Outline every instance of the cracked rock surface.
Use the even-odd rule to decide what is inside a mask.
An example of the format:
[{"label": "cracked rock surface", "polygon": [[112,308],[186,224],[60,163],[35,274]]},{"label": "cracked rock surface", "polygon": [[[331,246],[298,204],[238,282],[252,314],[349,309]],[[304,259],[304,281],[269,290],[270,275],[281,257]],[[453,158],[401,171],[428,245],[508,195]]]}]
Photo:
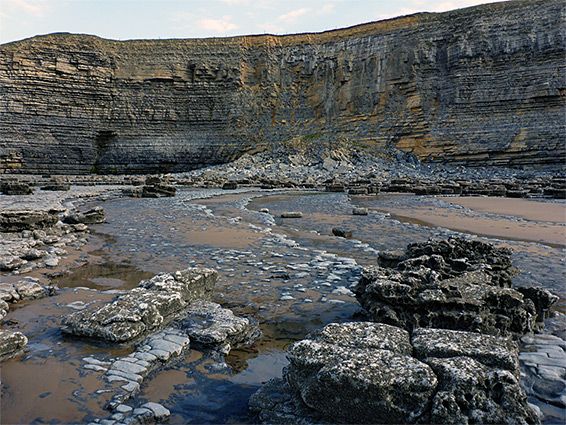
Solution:
[{"label": "cracked rock surface", "polygon": [[160,274],[148,280],[143,281],[135,288],[127,293],[118,295],[114,300],[101,306],[95,305],[65,317],[62,323],[62,330],[68,334],[96,338],[112,342],[124,342],[142,337],[150,331],[159,329],[177,318],[192,301],[206,299],[210,296],[217,280],[217,272],[211,269],[199,268],[189,268],[172,274],[166,273]]},{"label": "cracked rock surface", "polygon": [[365,267],[359,282],[353,289],[359,302],[368,312],[371,320],[409,329],[429,327],[471,331],[494,335],[521,337],[527,333],[535,332],[553,304],[559,298],[542,288],[511,288],[511,280],[517,269],[511,265],[510,250],[502,248],[495,248],[490,244],[479,241],[471,241],[460,238],[452,238],[447,240],[431,240],[427,242],[408,245],[407,249],[380,253],[378,266]]},{"label": "cracked rock surface", "polygon": [[519,385],[518,348],[510,339],[462,331],[449,331],[441,329],[416,329],[411,337],[408,331],[388,325],[369,322],[330,324],[291,346],[287,354],[290,364],[284,371],[282,379],[272,379],[250,398],[250,409],[258,413],[262,423],[503,423],[534,424],[540,421],[527,402],[525,394]]}]

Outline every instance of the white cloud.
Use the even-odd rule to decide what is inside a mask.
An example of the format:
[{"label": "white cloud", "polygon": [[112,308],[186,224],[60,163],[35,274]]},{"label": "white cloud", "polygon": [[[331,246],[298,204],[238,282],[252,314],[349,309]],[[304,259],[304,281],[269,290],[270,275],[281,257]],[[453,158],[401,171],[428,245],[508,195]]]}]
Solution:
[{"label": "white cloud", "polygon": [[335,13],[334,8],[335,7],[334,4],[326,4],[323,8],[318,11],[317,10],[317,14],[331,14]]},{"label": "white cloud", "polygon": [[231,18],[230,16],[224,16],[220,19],[201,18],[197,20],[196,25],[200,29],[218,34],[225,34],[231,31],[239,28],[239,26],[235,24],[230,22]]},{"label": "white cloud", "polygon": [[284,22],[291,23],[295,22],[298,17],[303,15],[307,13],[312,9],[310,8],[302,8],[290,12],[286,14],[279,16],[278,20]]},{"label": "white cloud", "polygon": [[2,0],[5,8],[13,11],[18,10],[34,16],[39,18],[43,18],[48,8],[45,0]]},{"label": "white cloud", "polygon": [[423,12],[443,12],[458,9],[494,2],[507,1],[505,0],[471,0],[437,1],[429,1],[428,3],[423,0],[411,0],[411,7],[401,7],[395,13],[380,14],[376,17],[379,19],[388,19],[404,15],[408,15]]},{"label": "white cloud", "polygon": [[232,6],[233,5],[247,5],[249,4],[249,0],[220,0],[221,2]]},{"label": "white cloud", "polygon": [[284,28],[281,27],[275,24],[268,22],[264,23],[255,25],[259,29],[260,33],[277,34],[281,34],[285,32]]}]

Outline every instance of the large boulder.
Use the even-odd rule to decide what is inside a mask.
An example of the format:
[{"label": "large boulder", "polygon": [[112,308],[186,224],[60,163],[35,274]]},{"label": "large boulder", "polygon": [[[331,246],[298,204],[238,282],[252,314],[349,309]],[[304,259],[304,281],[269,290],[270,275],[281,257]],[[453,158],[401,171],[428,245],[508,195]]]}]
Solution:
[{"label": "large boulder", "polygon": [[362,306],[367,310],[372,321],[386,323],[410,330],[420,327],[428,327],[470,331],[496,335],[511,335],[517,337],[537,330],[538,326],[552,305],[558,298],[544,289],[518,290],[511,288],[511,278],[516,272],[511,263],[509,250],[496,248],[483,242],[460,239],[451,239],[447,241],[432,241],[422,244],[410,244],[406,250],[380,253],[380,266],[369,266],[364,269],[360,280],[353,290]]},{"label": "large boulder", "polygon": [[373,424],[412,423],[498,423],[537,424],[539,419],[526,403],[526,397],[518,382],[517,346],[509,339],[475,333],[450,331],[439,329],[416,329],[411,339],[405,330],[389,325],[367,322],[328,325],[291,346],[286,353],[291,364],[284,370],[282,379],[272,379],[250,398],[249,408],[259,414],[259,421],[267,423],[369,423]]},{"label": "large boulder", "polygon": [[64,218],[64,222],[71,224],[96,224],[103,223],[106,218],[106,212],[103,207],[97,206],[85,212],[76,212],[69,215]]},{"label": "large boulder", "polygon": [[190,338],[193,345],[201,346],[213,349],[226,354],[230,351],[233,346],[247,345],[257,339],[260,334],[257,320],[236,316],[231,310],[222,308],[219,304],[208,301],[198,301],[193,303],[185,310],[184,315],[178,326],[185,331]]},{"label": "large boulder", "polygon": [[421,329],[414,330],[412,337],[414,355],[429,365],[437,376],[439,384],[433,400],[429,423],[472,423],[493,424],[504,423],[527,424],[539,423],[534,411],[527,404],[525,394],[520,385],[518,354],[518,345],[509,339],[468,332],[439,329]]},{"label": "large boulder", "polygon": [[113,342],[125,342],[144,336],[147,332],[158,329],[176,319],[191,302],[210,298],[213,289],[217,280],[217,272],[211,269],[199,268],[191,268],[171,274],[167,273],[159,274],[151,279],[142,281],[137,287],[125,294],[119,295],[112,301],[103,305],[94,305],[89,308],[73,313],[63,319],[62,330],[66,333],[81,336],[91,337]]}]

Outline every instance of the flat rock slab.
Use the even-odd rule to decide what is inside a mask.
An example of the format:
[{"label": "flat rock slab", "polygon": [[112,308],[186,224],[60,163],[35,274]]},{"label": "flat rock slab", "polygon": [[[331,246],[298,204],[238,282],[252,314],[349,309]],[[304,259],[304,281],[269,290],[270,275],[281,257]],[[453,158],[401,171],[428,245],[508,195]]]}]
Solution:
[{"label": "flat rock slab", "polygon": [[0,232],[20,232],[26,230],[44,229],[49,228],[55,225],[59,219],[57,215],[58,211],[45,211],[22,210],[18,211],[0,211]]},{"label": "flat rock slab", "polygon": [[250,343],[259,337],[260,333],[257,320],[235,316],[231,310],[222,308],[219,304],[205,301],[200,301],[194,303],[185,310],[186,315],[178,326],[188,334],[193,344],[201,345],[207,347],[216,349],[227,354],[230,350],[232,346],[243,345]]},{"label": "flat rock slab", "polygon": [[125,294],[119,295],[112,301],[103,305],[93,305],[86,309],[71,314],[64,318],[61,329],[64,333],[101,339],[111,342],[126,342],[142,336],[148,332],[159,328],[176,319],[192,301],[206,299],[210,296],[217,280],[217,272],[211,269],[199,268],[192,268],[170,274],[166,273],[158,275],[151,279],[142,281],[137,287]]}]

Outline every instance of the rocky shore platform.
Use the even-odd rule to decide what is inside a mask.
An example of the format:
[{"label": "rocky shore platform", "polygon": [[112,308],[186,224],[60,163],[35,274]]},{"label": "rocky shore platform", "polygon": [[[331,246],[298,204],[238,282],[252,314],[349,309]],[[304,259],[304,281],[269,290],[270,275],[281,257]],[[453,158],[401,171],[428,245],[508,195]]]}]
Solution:
[{"label": "rocky shore platform", "polygon": [[[364,311],[364,322],[331,323],[291,346],[287,352],[288,365],[281,378],[272,379],[250,398],[250,407],[263,423],[539,423],[543,413],[530,402],[535,398],[561,411],[566,408],[566,346],[563,339],[540,333],[557,297],[543,288],[513,286],[516,269],[511,262],[510,251],[474,240],[450,239],[411,244],[404,250],[378,252],[377,264],[366,268],[352,289]],[[174,197],[178,190],[207,188],[229,191],[273,189],[336,192],[362,197],[389,192],[413,193],[419,195],[481,195],[546,199],[550,202],[563,202],[566,192],[566,177],[563,170],[472,169],[420,163],[414,156],[398,151],[383,151],[378,154],[343,141],[336,145],[285,147],[257,155],[245,155],[233,163],[183,173],[151,176],[2,176],[0,187],[0,321],[16,303],[54,295],[58,289],[49,281],[73,266],[73,254],[89,243],[90,226],[106,221],[105,210],[95,204],[120,197]],[[193,347],[205,350],[207,359],[225,368],[224,357],[232,347],[249,344],[258,337],[258,324],[210,301],[217,277],[215,270],[200,268],[160,274],[129,291],[117,291],[112,301],[90,305],[64,318],[61,329],[68,338],[86,339],[102,346],[129,348],[128,355],[112,357],[85,355],[81,371],[101,378],[100,395],[110,396],[109,417],[92,423],[115,424],[163,422],[170,415],[166,407],[151,401],[133,407],[125,404],[153,374],[178,362]],[[0,329],[0,362],[26,351],[27,337],[22,333]],[[331,231],[337,237],[351,237],[351,230],[336,228]],[[368,208],[356,208],[353,215],[368,216]],[[301,219],[302,214],[296,210],[288,220]]]},{"label": "rocky shore platform", "polygon": [[110,344],[134,348],[133,352],[122,357],[101,359],[91,356],[84,358],[83,369],[92,374],[103,374],[107,386],[96,391],[111,397],[105,408],[111,412],[108,418],[94,420],[92,424],[116,425],[161,422],[169,418],[169,411],[159,403],[149,402],[135,408],[123,403],[137,393],[145,379],[160,370],[173,365],[189,352],[191,347],[197,347],[222,367],[226,367],[223,357],[230,352],[231,348],[251,344],[259,337],[258,323],[252,319],[235,316],[231,311],[209,301],[217,280],[217,271],[210,269],[190,268],[171,273],[163,273],[142,282],[133,290],[120,293],[110,302],[92,305],[69,315],[63,319],[61,328],[64,333],[77,337],[93,339]]},{"label": "rocky shore platform", "polygon": [[481,242],[462,239],[448,239],[408,245],[407,249],[380,253],[378,266],[365,267],[359,282],[353,290],[371,321],[330,324],[287,349],[289,363],[280,379],[272,379],[250,398],[250,409],[258,413],[261,423],[508,423],[535,424],[540,422],[538,408],[527,403],[527,395],[521,386],[518,339],[534,333],[558,298],[543,288],[511,288],[514,273],[509,251]]}]

